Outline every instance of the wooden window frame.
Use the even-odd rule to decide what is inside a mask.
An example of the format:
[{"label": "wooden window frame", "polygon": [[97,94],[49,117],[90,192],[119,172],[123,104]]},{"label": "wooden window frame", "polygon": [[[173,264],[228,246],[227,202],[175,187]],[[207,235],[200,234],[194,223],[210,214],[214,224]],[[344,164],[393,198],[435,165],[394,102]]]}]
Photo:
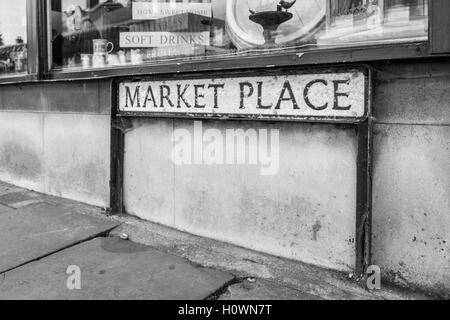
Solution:
[{"label": "wooden window frame", "polygon": [[214,56],[193,58],[188,60],[182,58],[165,61],[161,60],[153,64],[146,64],[133,66],[110,68],[75,71],[59,71],[50,69],[47,23],[48,16],[49,0],[27,0],[28,56],[28,75],[6,76],[0,78],[0,84],[12,82],[54,81],[108,78],[177,73],[253,69],[315,65],[358,63],[385,60],[412,59],[450,56],[450,19],[450,0],[428,0],[429,10],[429,36],[427,41],[419,42],[391,43],[372,45],[310,50],[311,51],[291,51],[287,52],[279,51],[272,54],[226,57]]},{"label": "wooden window frame", "polygon": [[430,54],[433,55],[446,54],[450,54],[450,18],[450,1],[446,0],[428,0],[430,21],[429,30],[429,34]]},{"label": "wooden window frame", "polygon": [[28,66],[26,74],[16,74],[0,75],[0,84],[24,82],[37,81],[39,78],[39,70],[44,70],[39,65],[40,55],[39,32],[41,29],[39,25],[39,16],[38,14],[40,5],[40,1],[32,0],[26,0],[27,36]]}]

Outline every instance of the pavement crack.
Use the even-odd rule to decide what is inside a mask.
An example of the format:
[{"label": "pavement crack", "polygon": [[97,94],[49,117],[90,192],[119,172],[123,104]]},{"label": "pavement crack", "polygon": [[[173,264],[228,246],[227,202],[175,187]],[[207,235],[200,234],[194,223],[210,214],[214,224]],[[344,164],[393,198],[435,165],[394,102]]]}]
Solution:
[{"label": "pavement crack", "polygon": [[209,301],[213,301],[218,300],[227,292],[228,288],[234,285],[244,282],[246,278],[242,278],[234,277],[233,279],[226,283],[221,287],[211,294],[204,300]]},{"label": "pavement crack", "polygon": [[104,238],[108,237],[113,230],[117,228],[117,226],[115,226],[107,230],[86,238],[80,241],[78,241],[51,252],[42,256],[35,258],[24,263],[5,270],[0,270],[0,275],[4,275],[7,273],[24,266],[41,260],[49,257],[58,253],[69,249],[89,241],[93,240],[97,238]]}]

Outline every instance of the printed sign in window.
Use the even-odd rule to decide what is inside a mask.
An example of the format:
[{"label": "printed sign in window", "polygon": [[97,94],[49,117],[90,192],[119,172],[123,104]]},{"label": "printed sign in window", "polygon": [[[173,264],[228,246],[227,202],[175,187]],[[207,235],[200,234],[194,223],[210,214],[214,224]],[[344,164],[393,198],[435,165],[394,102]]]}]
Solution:
[{"label": "printed sign in window", "polygon": [[126,32],[120,34],[120,47],[125,48],[140,48],[163,47],[172,46],[195,45],[201,45],[205,46],[209,45],[210,38],[209,36],[209,32],[192,32],[194,33],[186,32],[179,33],[161,32]]},{"label": "printed sign in window", "polygon": [[210,17],[212,16],[212,7],[211,3],[183,3],[171,2],[167,3],[163,2],[132,2],[133,18],[135,20],[145,20],[158,19],[170,16],[182,14],[186,13],[190,13],[203,16]]}]

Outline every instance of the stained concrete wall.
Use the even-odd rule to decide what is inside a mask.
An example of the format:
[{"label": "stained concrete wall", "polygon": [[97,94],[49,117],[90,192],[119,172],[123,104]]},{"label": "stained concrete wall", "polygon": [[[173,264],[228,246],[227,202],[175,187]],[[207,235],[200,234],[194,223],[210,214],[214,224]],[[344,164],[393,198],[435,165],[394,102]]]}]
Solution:
[{"label": "stained concrete wall", "polygon": [[[143,218],[193,233],[230,242],[266,252],[343,270],[353,267],[355,182],[355,138],[352,130],[342,130],[332,126],[282,124],[282,169],[276,177],[259,177],[255,168],[194,166],[189,168],[170,167],[170,136],[174,128],[191,128],[192,122],[163,120],[141,120],[135,122],[136,128],[127,134],[126,175],[125,192],[127,211]],[[449,160],[450,128],[450,63],[446,61],[416,61],[373,63],[375,135],[374,143],[373,262],[381,267],[386,280],[450,297],[450,204]],[[74,82],[0,86],[0,179],[36,190],[104,206],[108,205],[110,83],[106,81]],[[207,127],[217,126],[221,131],[247,123],[205,122]]]},{"label": "stained concrete wall", "polygon": [[[174,127],[189,127],[189,123],[164,121],[139,121],[135,130],[127,136],[126,197],[127,210],[140,217],[194,233],[234,243],[262,251],[343,270],[351,266],[349,251],[342,250],[342,240],[348,237],[351,224],[349,211],[353,210],[354,197],[347,204],[340,194],[336,205],[332,192],[338,185],[348,192],[353,188],[354,173],[349,165],[354,157],[354,146],[349,149],[351,137],[343,138],[338,129],[328,130],[318,125],[313,132],[308,125],[300,125],[282,138],[283,145],[290,150],[281,165],[284,171],[277,177],[268,180],[255,177],[251,170],[223,168],[192,167],[183,171],[167,166],[170,145],[167,140]],[[432,62],[422,61],[374,64],[374,118],[375,128],[374,151],[373,212],[373,263],[382,267],[383,279],[445,297],[450,297],[450,150],[450,63],[436,60]],[[342,160],[347,164],[333,168],[336,172],[349,174],[345,177],[309,171],[303,168],[305,153],[307,159]],[[317,242],[310,241],[314,236],[314,224],[318,221],[326,221],[327,229],[317,228],[326,235]],[[325,134],[337,137],[334,146],[341,148],[341,154],[318,137]],[[322,176],[333,186],[330,190],[316,181]],[[325,203],[326,210],[312,210],[314,202]],[[333,212],[347,212],[335,224],[329,222],[337,217]],[[137,170],[138,162],[149,162],[144,172]],[[323,191],[320,197],[314,196],[309,190]],[[223,130],[228,124],[219,123],[217,127]],[[330,252],[323,248],[331,243]],[[312,145],[297,142],[304,139]],[[294,227],[300,227],[300,232],[293,232]],[[309,150],[316,145],[316,153]],[[202,177],[199,183],[194,177]],[[316,163],[309,161],[314,169]]]},{"label": "stained concrete wall", "polygon": [[109,207],[110,119],[110,105],[109,86],[98,82],[91,83],[81,82],[69,84],[48,84],[17,86],[0,86],[0,180],[37,191],[104,207]]},{"label": "stained concrete wall", "polygon": [[417,63],[413,65],[404,63],[396,65],[384,64],[377,66],[376,78],[377,82],[374,102],[375,108],[374,175],[373,224],[373,243],[374,263],[381,266],[385,279],[403,285],[428,291],[441,296],[450,297],[450,63]]},{"label": "stained concrete wall", "polygon": [[193,132],[193,120],[134,120],[134,130],[126,134],[125,173],[125,204],[127,212],[142,218],[194,234],[232,243],[255,250],[335,269],[349,271],[353,269],[355,260],[356,190],[356,134],[354,129],[326,125],[249,122],[233,122],[203,121],[203,131],[214,128],[225,136],[225,129],[280,129],[280,170],[274,176],[261,176],[259,167],[248,165],[177,165],[172,162],[171,155],[174,145],[171,139],[174,130],[183,129]]}]

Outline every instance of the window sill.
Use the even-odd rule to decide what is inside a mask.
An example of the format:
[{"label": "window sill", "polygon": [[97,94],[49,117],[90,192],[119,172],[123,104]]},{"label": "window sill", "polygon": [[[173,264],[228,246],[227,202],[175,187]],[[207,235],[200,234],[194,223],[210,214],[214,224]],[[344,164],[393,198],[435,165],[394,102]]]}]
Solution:
[{"label": "window sill", "polygon": [[177,59],[161,61],[150,64],[99,69],[83,70],[51,71],[43,74],[41,79],[34,75],[0,78],[0,84],[42,81],[58,81],[85,80],[165,74],[176,74],[192,72],[210,72],[230,70],[237,70],[300,66],[353,63],[369,63],[373,61],[411,59],[437,57],[429,54],[428,42],[415,42],[413,43],[402,43],[344,48],[335,48],[294,52],[275,52],[270,54],[242,56],[237,55],[224,57],[217,56],[190,60]]},{"label": "window sill", "polygon": [[21,83],[32,82],[38,81],[38,76],[35,74],[19,74],[13,75],[15,74],[10,74],[8,75],[0,76],[0,85]]},{"label": "window sill", "polygon": [[218,56],[200,59],[188,60],[177,59],[160,61],[153,64],[88,70],[53,71],[46,74],[46,80],[62,80],[103,78],[161,74],[195,72],[199,72],[276,67],[348,63],[377,61],[382,60],[419,58],[429,57],[428,42],[413,43],[382,45],[346,48],[336,49],[337,48],[315,50],[300,52],[290,52],[284,53],[278,51],[272,54],[240,56],[241,55],[222,57]]}]

